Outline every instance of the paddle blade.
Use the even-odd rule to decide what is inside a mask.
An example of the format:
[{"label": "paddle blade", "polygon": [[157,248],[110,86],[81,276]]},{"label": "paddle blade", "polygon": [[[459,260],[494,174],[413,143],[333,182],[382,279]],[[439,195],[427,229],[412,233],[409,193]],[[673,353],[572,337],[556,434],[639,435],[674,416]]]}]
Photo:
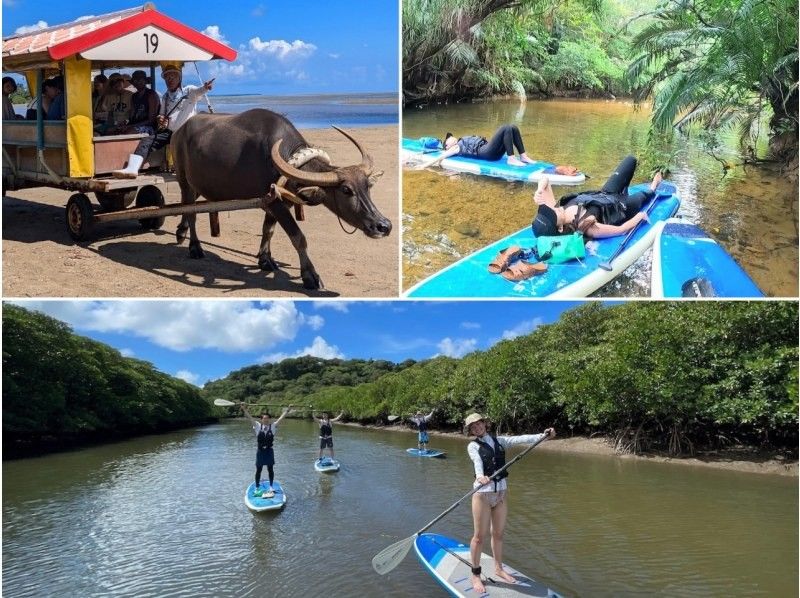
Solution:
[{"label": "paddle blade", "polygon": [[406,556],[414,542],[416,535],[415,535],[396,543],[388,547],[375,556],[372,560],[373,569],[379,574],[383,576],[398,566]]},{"label": "paddle blade", "polygon": [[214,405],[222,407],[228,407],[235,406],[236,404],[230,401],[223,399],[215,399],[214,401]]},{"label": "paddle blade", "polygon": [[389,415],[387,418],[387,419],[389,422],[393,422],[398,420],[400,416],[393,415]]},{"label": "paddle blade", "polygon": [[612,265],[608,262],[603,262],[598,265],[599,269],[600,268],[607,271],[612,271]]}]

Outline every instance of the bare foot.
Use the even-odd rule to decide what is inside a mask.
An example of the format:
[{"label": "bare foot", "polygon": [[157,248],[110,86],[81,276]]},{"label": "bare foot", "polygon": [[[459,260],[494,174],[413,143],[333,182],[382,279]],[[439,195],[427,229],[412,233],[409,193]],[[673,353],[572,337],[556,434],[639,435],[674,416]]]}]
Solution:
[{"label": "bare foot", "polygon": [[526,153],[524,153],[520,155],[520,160],[525,163],[533,163],[536,161],[528,157]]},{"label": "bare foot", "polygon": [[555,206],[555,199],[551,185],[547,176],[543,176],[538,183],[537,189],[534,195],[534,199],[535,203],[540,205],[544,204],[552,207]]},{"label": "bare foot", "polygon": [[651,190],[655,191],[663,180],[663,176],[659,170],[654,176],[650,186]]},{"label": "bare foot", "polygon": [[524,166],[525,164],[524,162],[515,156],[508,156],[507,160],[507,164],[514,166]]},{"label": "bare foot", "polygon": [[505,581],[512,584],[516,584],[517,580],[503,569],[501,566],[500,568],[496,568],[495,573],[496,575]]},{"label": "bare foot", "polygon": [[472,574],[471,579],[473,590],[477,593],[478,597],[486,593],[485,587],[480,578],[480,576]]}]

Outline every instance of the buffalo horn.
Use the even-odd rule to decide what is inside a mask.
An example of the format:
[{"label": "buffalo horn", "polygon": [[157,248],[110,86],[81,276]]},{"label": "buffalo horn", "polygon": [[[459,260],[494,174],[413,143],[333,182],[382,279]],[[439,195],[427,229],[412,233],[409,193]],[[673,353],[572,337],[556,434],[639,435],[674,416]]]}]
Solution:
[{"label": "buffalo horn", "polygon": [[283,139],[279,139],[273,146],[271,152],[273,163],[278,170],[287,178],[298,182],[302,184],[314,186],[333,186],[339,184],[339,179],[335,172],[309,172],[301,170],[290,165],[280,156],[279,149]]},{"label": "buffalo horn", "polygon": [[357,140],[342,129],[332,125],[334,129],[338,131],[352,142],[360,152],[362,157],[362,161],[360,166],[368,178],[372,172],[373,166],[373,162],[371,156],[367,154],[363,148]]}]

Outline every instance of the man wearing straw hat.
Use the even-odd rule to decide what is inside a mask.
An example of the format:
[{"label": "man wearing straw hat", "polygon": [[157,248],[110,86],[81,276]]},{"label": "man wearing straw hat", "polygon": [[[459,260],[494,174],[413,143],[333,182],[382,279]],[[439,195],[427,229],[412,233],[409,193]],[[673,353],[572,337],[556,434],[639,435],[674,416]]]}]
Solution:
[{"label": "man wearing straw hat", "polygon": [[127,166],[121,170],[114,171],[113,175],[117,178],[136,178],[143,163],[151,151],[159,149],[167,145],[171,138],[172,134],[197,112],[196,107],[197,102],[207,94],[213,87],[213,78],[199,87],[191,85],[181,86],[182,74],[180,68],[174,64],[167,64],[162,67],[162,74],[168,89],[162,96],[158,122],[158,130],[155,134],[141,140],[135,151],[129,157]]},{"label": "man wearing straw hat", "polygon": [[554,438],[555,428],[548,428],[541,434],[510,436],[497,436],[489,430],[489,426],[484,416],[478,413],[472,413],[465,420],[464,425],[465,433],[475,438],[467,446],[468,454],[474,465],[475,478],[474,487],[478,489],[472,497],[472,510],[474,529],[474,534],[470,544],[470,554],[472,566],[471,584],[478,596],[485,594],[485,587],[481,578],[482,571],[480,564],[484,539],[490,536],[492,552],[495,563],[495,575],[508,583],[516,583],[515,579],[502,568],[503,535],[507,516],[507,504],[506,500],[508,470],[504,471],[493,480],[489,478],[506,463],[505,454],[507,447],[519,444],[533,444],[545,438]]}]

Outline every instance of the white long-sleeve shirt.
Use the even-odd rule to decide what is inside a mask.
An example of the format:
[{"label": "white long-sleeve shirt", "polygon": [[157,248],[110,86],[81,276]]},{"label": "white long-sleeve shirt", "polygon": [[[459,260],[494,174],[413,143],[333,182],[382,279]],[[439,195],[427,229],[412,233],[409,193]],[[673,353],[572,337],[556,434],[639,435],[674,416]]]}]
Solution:
[{"label": "white long-sleeve shirt", "polygon": [[[528,435],[508,436],[497,436],[498,443],[506,450],[511,446],[522,444],[533,444],[545,436],[545,434],[532,434]],[[468,454],[473,462],[476,479],[472,487],[477,489],[480,485],[476,478],[484,476],[483,462],[479,453],[480,446],[476,441],[471,441],[467,448]],[[497,481],[496,488],[493,482],[479,489],[478,492],[491,492],[507,490],[507,478]],[[479,439],[494,450],[496,447],[491,435],[487,433]]]},{"label": "white long-sleeve shirt", "polygon": [[[206,95],[207,91],[204,86],[199,86],[187,85],[177,88],[173,93],[168,90],[162,95],[159,114],[164,115],[169,114],[169,123],[168,128],[174,132],[178,130],[188,119],[197,113],[196,105],[199,100]],[[184,95],[187,97],[180,103],[180,106],[172,111]]]}]

